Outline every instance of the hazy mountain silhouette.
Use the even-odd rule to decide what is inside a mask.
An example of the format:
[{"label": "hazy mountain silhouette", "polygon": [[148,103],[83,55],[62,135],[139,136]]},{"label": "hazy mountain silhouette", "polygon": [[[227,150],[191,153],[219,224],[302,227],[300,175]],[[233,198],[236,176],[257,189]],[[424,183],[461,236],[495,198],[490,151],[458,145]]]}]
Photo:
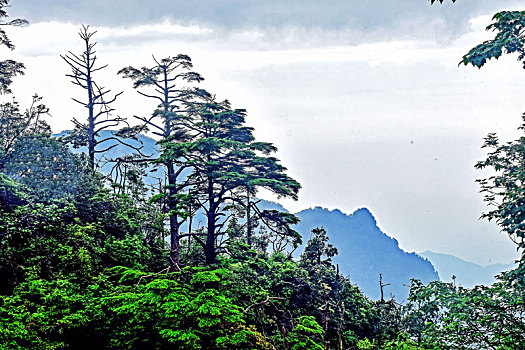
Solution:
[{"label": "hazy mountain silhouette", "polygon": [[494,264],[483,266],[470,262],[464,260],[450,254],[437,253],[430,251],[426,251],[418,254],[430,260],[437,270],[441,280],[447,282],[452,282],[452,275],[456,276],[456,284],[464,287],[471,288],[477,285],[490,285],[496,281],[495,275],[515,268],[515,264]]},{"label": "hazy mountain silhouette", "polygon": [[[144,155],[156,157],[158,156],[158,147],[155,140],[146,136],[139,134],[137,136],[137,140],[125,139],[125,142],[137,148],[142,147],[140,150]],[[132,149],[122,144],[115,140],[109,140],[100,145],[99,149],[104,149],[114,145],[117,145],[115,147],[104,153],[104,159],[115,159],[134,152]],[[157,179],[161,178],[164,179],[164,170],[162,166],[158,167],[154,166],[148,166],[148,176],[144,180],[146,184],[158,183]],[[105,174],[109,173],[114,163],[108,163],[104,161],[100,161],[101,154],[96,154],[96,156],[99,161],[100,171]],[[104,130],[99,133],[99,139],[105,139],[114,136],[114,131],[108,130]],[[71,151],[75,153],[87,152],[87,146],[82,146],[84,147],[76,148],[70,147]],[[61,137],[66,136],[70,131],[66,130],[54,135],[56,137]]]},{"label": "hazy mountain silhouette", "polygon": [[440,279],[431,262],[414,253],[408,253],[399,248],[398,242],[381,231],[369,210],[365,208],[359,209],[349,216],[336,209],[332,211],[318,207],[304,210],[296,214],[301,220],[297,228],[302,235],[305,242],[309,239],[309,232],[316,227],[324,227],[330,238],[330,242],[337,247],[340,254],[333,259],[339,266],[342,273],[349,276],[351,280],[361,288],[365,294],[374,299],[380,299],[379,276],[380,272],[383,277],[383,283],[391,283],[383,289],[387,299],[391,294],[400,302],[408,296],[410,279],[415,278],[420,279],[425,283]]}]

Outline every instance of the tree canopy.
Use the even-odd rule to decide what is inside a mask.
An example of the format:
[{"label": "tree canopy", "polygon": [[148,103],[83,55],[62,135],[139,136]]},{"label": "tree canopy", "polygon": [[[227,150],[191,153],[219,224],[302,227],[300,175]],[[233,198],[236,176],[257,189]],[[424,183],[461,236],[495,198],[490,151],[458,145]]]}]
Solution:
[{"label": "tree canopy", "polygon": [[474,47],[465,55],[460,63],[466,65],[470,64],[476,67],[480,68],[492,58],[497,59],[503,54],[507,54],[518,53],[517,61],[522,61],[525,69],[525,36],[524,32],[525,26],[525,11],[503,11],[495,14],[492,19],[493,23],[486,27],[486,30],[496,32],[495,38],[484,42]]}]

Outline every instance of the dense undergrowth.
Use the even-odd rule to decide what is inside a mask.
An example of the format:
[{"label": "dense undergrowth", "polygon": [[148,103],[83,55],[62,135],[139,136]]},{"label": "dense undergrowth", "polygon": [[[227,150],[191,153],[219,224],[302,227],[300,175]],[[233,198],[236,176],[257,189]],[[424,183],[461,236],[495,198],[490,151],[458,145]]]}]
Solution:
[{"label": "dense undergrowth", "polygon": [[[395,300],[371,301],[346,277],[341,275],[330,260],[338,251],[330,245],[324,229],[315,229],[299,259],[295,261],[287,251],[272,251],[267,244],[258,244],[262,249],[250,248],[246,243],[245,232],[240,224],[229,226],[230,242],[215,264],[206,266],[202,246],[185,238],[181,242],[181,266],[175,267],[169,265],[169,248],[164,239],[166,233],[157,204],[137,195],[141,183],[130,184],[126,193],[118,193],[103,183],[101,174],[90,172],[83,157],[69,153],[57,140],[44,134],[31,137],[32,142],[21,141],[18,147],[33,146],[31,164],[46,161],[35,145],[54,145],[77,170],[72,175],[67,168],[41,172],[37,167],[16,181],[4,174],[0,175],[1,212],[0,219],[0,342],[2,349],[79,349],[83,348],[150,349],[467,349],[478,344],[480,348],[523,349],[525,331],[523,319],[525,282],[522,265],[516,270],[502,275],[501,281],[490,287],[480,286],[471,290],[439,282],[425,286],[414,280],[407,305],[400,305]],[[21,165],[6,163],[6,170]],[[44,168],[54,165],[53,158]]]}]

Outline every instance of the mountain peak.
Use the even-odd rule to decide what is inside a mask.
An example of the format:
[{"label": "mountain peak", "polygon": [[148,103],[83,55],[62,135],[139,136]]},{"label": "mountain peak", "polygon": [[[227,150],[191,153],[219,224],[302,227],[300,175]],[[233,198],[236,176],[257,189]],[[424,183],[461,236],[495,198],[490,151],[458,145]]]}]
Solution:
[{"label": "mountain peak", "polygon": [[319,207],[304,210],[296,214],[301,221],[296,226],[296,230],[306,237],[314,227],[324,227],[331,242],[338,250],[340,254],[333,258],[334,263],[340,265],[340,271],[347,276],[363,290],[365,294],[374,299],[380,298],[377,282],[380,274],[389,285],[386,291],[401,300],[408,296],[408,289],[404,286],[410,284],[410,279],[415,278],[420,279],[425,283],[440,279],[431,262],[415,254],[406,252],[400,249],[397,241],[383,232],[377,225],[376,220],[370,211],[366,208],[359,208],[351,214],[346,214],[337,209],[331,210]]},{"label": "mountain peak", "polygon": [[353,214],[350,215],[352,216],[359,220],[368,221],[369,221],[375,225],[377,224],[376,220],[372,213],[366,208],[362,207],[364,208],[357,209]]}]

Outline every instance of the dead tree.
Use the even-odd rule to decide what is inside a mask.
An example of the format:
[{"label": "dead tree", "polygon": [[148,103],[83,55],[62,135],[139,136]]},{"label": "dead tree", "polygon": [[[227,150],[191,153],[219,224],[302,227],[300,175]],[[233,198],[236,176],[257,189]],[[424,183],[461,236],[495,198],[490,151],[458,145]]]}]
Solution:
[{"label": "dead tree", "polygon": [[381,303],[384,303],[384,293],[383,288],[386,286],[390,285],[390,283],[386,284],[383,284],[382,281],[382,274],[379,274],[379,283],[380,287]]},{"label": "dead tree", "polygon": [[[114,108],[110,105],[123,93],[111,94],[111,90],[99,85],[94,79],[94,74],[108,66],[106,65],[97,66],[97,57],[95,49],[96,43],[91,40],[96,31],[90,31],[88,26],[82,25],[78,34],[84,43],[84,51],[79,56],[71,51],[61,57],[71,67],[71,73],[65,75],[71,78],[71,82],[85,90],[87,94],[86,99],[71,98],[76,102],[87,109],[87,123],[83,123],[74,118],[75,130],[65,139],[72,143],[74,147],[87,146],[90,167],[94,171],[96,164],[96,154],[104,153],[121,144],[139,152],[142,146],[137,146],[123,140],[120,136],[133,137],[132,131],[138,130],[129,127],[125,119],[119,116],[113,116]],[[100,137],[102,131],[120,126],[123,122],[128,126],[122,129],[121,134],[112,134],[106,137]]]}]

